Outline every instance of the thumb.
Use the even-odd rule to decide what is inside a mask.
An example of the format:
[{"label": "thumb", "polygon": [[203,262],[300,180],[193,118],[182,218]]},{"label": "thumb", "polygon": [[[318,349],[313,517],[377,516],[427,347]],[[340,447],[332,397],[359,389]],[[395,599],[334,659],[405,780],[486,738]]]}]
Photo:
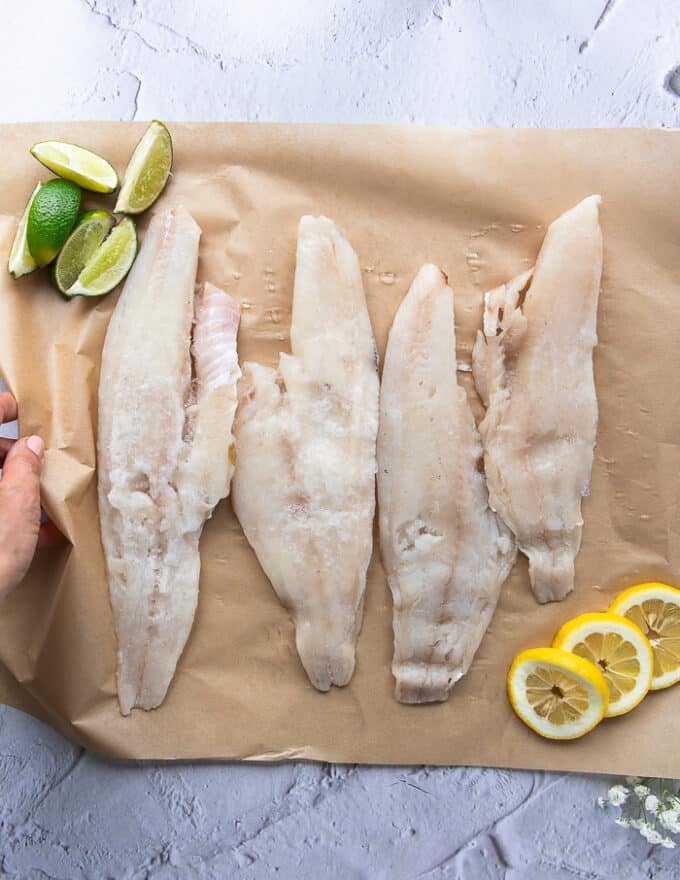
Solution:
[{"label": "thumb", "polygon": [[37,495],[39,504],[39,482],[44,456],[44,444],[41,438],[35,435],[28,438],[19,440],[13,444],[6,457],[3,465],[2,478],[3,492],[14,492],[20,489],[23,494]]},{"label": "thumb", "polygon": [[17,540],[23,531],[37,534],[40,522],[40,475],[44,454],[44,445],[42,439],[36,435],[17,441],[11,448],[4,461],[0,483],[0,503],[4,515],[8,517],[17,533]]}]

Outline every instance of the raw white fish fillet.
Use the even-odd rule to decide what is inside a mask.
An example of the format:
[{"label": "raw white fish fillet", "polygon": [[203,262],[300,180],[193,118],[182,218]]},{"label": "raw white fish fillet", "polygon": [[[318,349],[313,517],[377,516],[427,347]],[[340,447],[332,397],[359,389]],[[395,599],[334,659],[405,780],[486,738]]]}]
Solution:
[{"label": "raw white fish fillet", "polygon": [[355,666],[355,643],[361,625],[367,566],[371,556],[375,495],[376,443],[379,391],[375,348],[357,255],[330,219],[303,216],[299,225],[291,334],[292,355],[280,354],[279,370],[245,363],[235,430],[239,452],[232,493],[234,509],[248,539],[282,603],[290,610],[295,623],[297,651],[312,684],[321,691],[348,684]]},{"label": "raw white fish fillet", "polygon": [[454,683],[466,673],[493,615],[501,588],[516,556],[512,535],[489,508],[487,488],[479,467],[483,450],[465,390],[457,382],[453,293],[441,271],[434,265],[423,265],[396,314],[388,341],[381,386],[378,446],[378,489],[382,554],[394,602],[394,646],[393,671],[396,681],[396,699],[407,704],[446,700]]},{"label": "raw white fish fillet", "polygon": [[[229,295],[208,284],[194,295],[200,229],[186,210],[178,208],[154,215],[110,322],[103,351],[99,391],[98,472],[100,521],[118,644],[118,691],[121,713],[128,714],[134,706],[151,710],[162,703],[191,629],[197,602],[200,565],[199,543],[202,527],[220,499],[228,494],[235,456],[234,443],[230,433],[237,402],[238,365],[236,343],[240,307]],[[193,354],[195,373],[193,380],[190,347],[194,319]]]},{"label": "raw white fish fillet", "polygon": [[484,333],[479,332],[473,351],[473,369],[476,386],[488,410],[480,425],[491,505],[514,532],[520,549],[528,556],[531,585],[539,602],[560,601],[574,588],[574,561],[580,547],[582,528],[581,498],[589,492],[598,415],[592,353],[596,342],[597,309],[602,269],[602,239],[598,216],[600,196],[590,196],[554,221],[548,229],[523,305],[519,296],[531,279],[529,272],[485,295]]}]

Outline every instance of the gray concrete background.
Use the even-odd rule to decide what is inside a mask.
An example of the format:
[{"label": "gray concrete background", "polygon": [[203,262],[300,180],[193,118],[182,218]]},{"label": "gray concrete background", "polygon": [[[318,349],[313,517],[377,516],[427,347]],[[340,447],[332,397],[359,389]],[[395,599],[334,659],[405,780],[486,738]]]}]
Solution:
[{"label": "gray concrete background", "polygon": [[[476,126],[680,125],[680,7],[669,0],[289,0],[57,0],[2,0],[0,7],[0,121],[88,119],[216,119],[449,123]],[[680,878],[680,860],[675,851],[649,847],[635,832],[619,828],[594,803],[612,779],[498,770],[366,767],[296,764],[275,766],[118,764],[89,755],[30,717],[0,707],[0,877],[34,880],[41,878],[265,878],[459,878],[475,880],[623,880]]]}]

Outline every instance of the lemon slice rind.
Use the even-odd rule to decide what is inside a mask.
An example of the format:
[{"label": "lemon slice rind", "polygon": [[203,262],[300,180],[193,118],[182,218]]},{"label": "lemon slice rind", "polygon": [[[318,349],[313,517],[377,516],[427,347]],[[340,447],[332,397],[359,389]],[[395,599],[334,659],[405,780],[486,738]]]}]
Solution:
[{"label": "lemon slice rind", "polygon": [[564,624],[553,641],[553,647],[571,652],[601,667],[609,689],[609,701],[606,717],[616,717],[627,713],[633,709],[644,699],[650,688],[652,680],[654,657],[648,641],[641,629],[628,619],[612,612],[595,612],[580,615]]},{"label": "lemon slice rind", "polygon": [[680,682],[680,589],[655,581],[634,586],[621,593],[610,606],[609,611],[625,617],[637,625],[648,638],[654,655],[654,672],[650,690],[661,690]]},{"label": "lemon slice rind", "polygon": [[545,738],[560,740],[576,739],[586,734],[599,724],[608,709],[609,689],[599,667],[576,655],[556,648],[535,648],[524,651],[517,655],[510,668],[507,679],[508,695],[513,709],[520,719],[535,732]]}]

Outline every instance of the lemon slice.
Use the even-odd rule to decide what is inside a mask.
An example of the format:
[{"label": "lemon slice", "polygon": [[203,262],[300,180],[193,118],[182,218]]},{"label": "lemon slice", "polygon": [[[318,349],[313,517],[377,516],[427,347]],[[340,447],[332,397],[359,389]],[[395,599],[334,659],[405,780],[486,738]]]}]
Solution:
[{"label": "lemon slice", "polygon": [[110,163],[97,154],[77,145],[58,141],[45,141],[34,144],[30,151],[32,155],[46,167],[61,177],[74,182],[87,190],[99,193],[110,193],[118,187],[118,175]]},{"label": "lemon slice", "polygon": [[680,590],[662,583],[652,582],[631,587],[620,594],[610,607],[610,611],[628,618],[639,627],[649,640],[654,657],[651,689],[656,690],[666,688],[680,681]]},{"label": "lemon slice", "polygon": [[552,647],[571,652],[599,666],[609,687],[609,703],[606,717],[613,717],[625,714],[637,706],[649,691],[653,672],[653,654],[647,639],[639,627],[626,618],[612,612],[583,614],[564,624],[555,638]]},{"label": "lemon slice", "polygon": [[8,270],[15,279],[32,272],[39,267],[29,251],[27,240],[27,222],[31,205],[42,184],[38,182],[27,204],[23,214],[19,222],[8,260]]},{"label": "lemon slice", "polygon": [[66,296],[101,296],[113,290],[123,279],[134,262],[137,250],[137,236],[134,221],[126,216],[109,234],[99,246],[80,273],[76,281],[66,292]]},{"label": "lemon slice", "polygon": [[161,121],[153,120],[134,150],[125,173],[114,211],[116,213],[138,214],[150,207],[160,195],[166,184],[172,167],[173,153],[171,136],[167,128]]},{"label": "lemon slice", "polygon": [[607,684],[599,668],[592,663],[572,653],[554,648],[533,648],[520,653],[511,664],[507,679],[508,694],[513,709],[519,718],[535,732],[544,737],[559,740],[575,739],[584,735],[594,728],[606,714],[609,698]]}]

